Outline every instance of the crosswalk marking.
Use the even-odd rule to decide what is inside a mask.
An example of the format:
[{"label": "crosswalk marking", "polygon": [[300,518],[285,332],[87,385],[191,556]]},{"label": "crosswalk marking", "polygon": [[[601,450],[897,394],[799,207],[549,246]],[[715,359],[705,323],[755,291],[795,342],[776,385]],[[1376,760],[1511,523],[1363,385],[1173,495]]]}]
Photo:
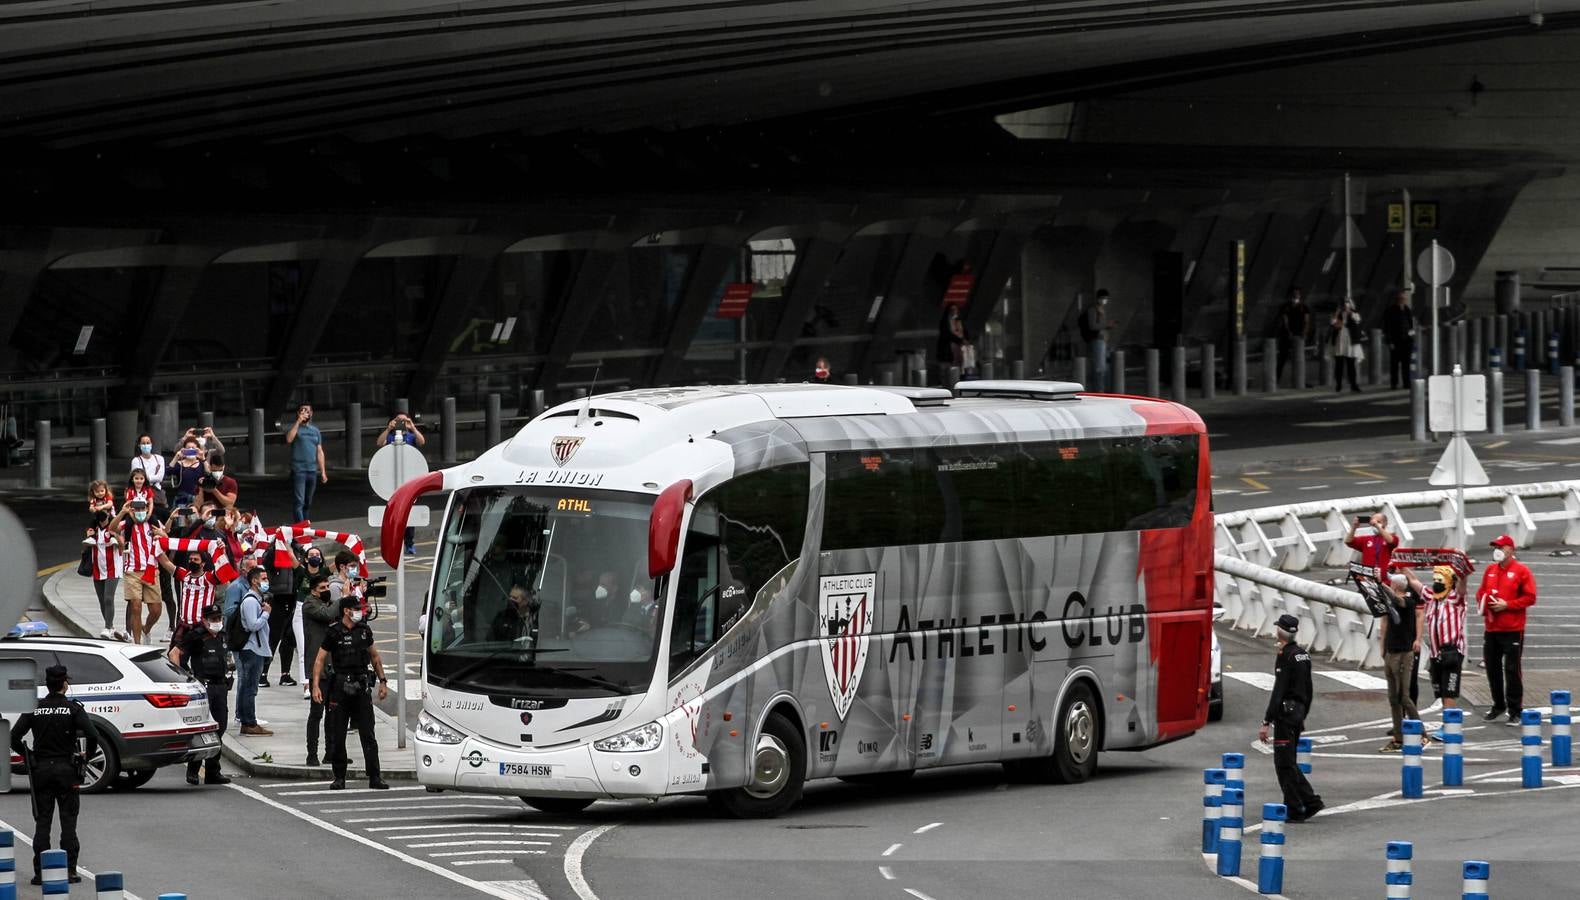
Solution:
[{"label": "crosswalk marking", "polygon": [[1275,676],[1269,673],[1252,673],[1224,672],[1224,676],[1247,684],[1262,690],[1271,690],[1275,682]]},{"label": "crosswalk marking", "polygon": [[444,847],[486,846],[548,846],[552,843],[548,841],[526,840],[486,840],[477,840],[412,843],[407,846],[417,849]]},{"label": "crosswalk marking", "polygon": [[1573,445],[1580,444],[1580,437],[1571,437],[1567,438],[1548,439],[1536,441],[1537,444],[1554,445]]},{"label": "crosswalk marking", "polygon": [[1363,672],[1342,670],[1336,671],[1318,670],[1313,673],[1341,682],[1357,689],[1370,690],[1387,690],[1387,680]]}]

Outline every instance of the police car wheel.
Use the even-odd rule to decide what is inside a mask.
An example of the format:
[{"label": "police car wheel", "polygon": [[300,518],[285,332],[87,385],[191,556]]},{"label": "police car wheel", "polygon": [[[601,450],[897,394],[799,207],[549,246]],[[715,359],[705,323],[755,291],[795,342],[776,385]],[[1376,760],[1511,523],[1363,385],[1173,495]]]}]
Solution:
[{"label": "police car wheel", "polygon": [[112,784],[114,789],[120,791],[133,790],[147,783],[157,771],[152,768],[144,769],[130,770],[118,773]]},{"label": "police car wheel", "polygon": [[747,786],[710,792],[707,798],[714,809],[725,815],[736,818],[770,818],[779,816],[799,802],[803,791],[807,761],[805,739],[800,729],[781,713],[776,712],[769,715],[758,739],[752,760],[751,781]]},{"label": "police car wheel", "polygon": [[[87,759],[86,776],[80,788],[80,793],[95,793],[102,792],[110,786],[119,772],[119,760],[117,751],[104,732],[100,730],[95,733],[99,751]],[[79,748],[85,748],[85,742],[79,738]]]},{"label": "police car wheel", "polygon": [[544,797],[522,796],[522,801],[528,806],[543,813],[557,815],[573,815],[581,812],[594,802],[593,799],[557,797]]}]

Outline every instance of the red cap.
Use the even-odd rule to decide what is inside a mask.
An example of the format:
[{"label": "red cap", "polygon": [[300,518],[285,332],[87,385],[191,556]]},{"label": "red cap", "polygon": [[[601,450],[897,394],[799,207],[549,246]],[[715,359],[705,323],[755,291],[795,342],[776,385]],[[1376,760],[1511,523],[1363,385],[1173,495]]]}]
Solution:
[{"label": "red cap", "polygon": [[1501,534],[1490,542],[1490,546],[1496,547],[1503,546],[1514,548],[1515,542],[1508,534]]}]

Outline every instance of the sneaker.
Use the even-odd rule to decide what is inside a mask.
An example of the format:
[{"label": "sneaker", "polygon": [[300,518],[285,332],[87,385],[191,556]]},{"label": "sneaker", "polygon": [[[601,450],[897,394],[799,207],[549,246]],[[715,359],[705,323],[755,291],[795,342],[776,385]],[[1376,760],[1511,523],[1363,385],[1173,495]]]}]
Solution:
[{"label": "sneaker", "polygon": [[200,783],[197,771],[189,769],[186,774],[185,779],[189,785],[196,786]]},{"label": "sneaker", "polygon": [[381,778],[371,778],[369,784],[370,789],[379,790],[386,790],[390,789],[390,785]]},{"label": "sneaker", "polygon": [[1429,745],[1436,742],[1439,742],[1441,732],[1433,732],[1435,733],[1424,734],[1422,740],[1423,746]]},{"label": "sneaker", "polygon": [[345,788],[345,782],[343,778],[338,778],[333,780],[329,789],[333,791],[344,790]]},{"label": "sneaker", "polygon": [[320,760],[316,753],[311,753],[307,756],[304,764],[309,767],[316,767],[321,765]]},{"label": "sneaker", "polygon": [[1492,722],[1506,714],[1506,710],[1500,707],[1494,706],[1485,713],[1482,717],[1485,722]]},{"label": "sneaker", "polygon": [[282,675],[279,679],[279,684],[282,686],[295,686],[299,683],[289,675]]},{"label": "sneaker", "polygon": [[1516,727],[1521,726],[1520,712],[1510,712],[1505,723],[1506,726]]},{"label": "sneaker", "polygon": [[251,736],[272,736],[274,732],[259,725],[243,725],[240,729],[240,734]]},{"label": "sneaker", "polygon": [[302,696],[303,701],[311,701],[311,689],[304,686]]},{"label": "sneaker", "polygon": [[111,639],[123,642],[130,642],[130,637],[124,630],[116,629],[111,632]]},{"label": "sneaker", "polygon": [[1314,817],[1321,811],[1326,808],[1325,803],[1319,798],[1311,805],[1307,806],[1304,810],[1304,817],[1308,819]]},{"label": "sneaker", "polygon": [[1402,744],[1396,740],[1391,740],[1377,750],[1380,753],[1396,753],[1402,751]]},{"label": "sneaker", "polygon": [[404,553],[409,556],[417,554],[416,548],[414,544],[407,544],[404,549]]},{"label": "sneaker", "polygon": [[1429,742],[1433,741],[1440,742],[1444,742],[1444,732],[1442,728],[1439,728],[1426,735],[1426,740]]},{"label": "sneaker", "polygon": [[267,675],[261,675],[259,681],[259,687],[264,688],[271,687],[271,685]]},{"label": "sneaker", "polygon": [[103,628],[98,633],[98,638],[108,640],[114,639],[114,632],[108,628]]},{"label": "sneaker", "polygon": [[223,774],[213,774],[215,775],[206,776],[204,780],[204,784],[209,785],[223,785],[232,783],[231,778]]}]

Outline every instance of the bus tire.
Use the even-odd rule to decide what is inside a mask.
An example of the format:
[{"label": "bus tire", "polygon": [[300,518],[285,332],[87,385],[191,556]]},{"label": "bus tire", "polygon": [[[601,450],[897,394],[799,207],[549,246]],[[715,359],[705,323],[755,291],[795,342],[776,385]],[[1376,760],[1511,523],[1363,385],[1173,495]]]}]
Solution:
[{"label": "bus tire", "polygon": [[1006,763],[1005,767],[1012,780],[1068,784],[1084,782],[1095,774],[1102,715],[1091,687],[1084,681],[1072,685],[1060,707],[1054,725],[1054,746],[1049,756]]},{"label": "bus tire", "polygon": [[735,818],[772,818],[783,814],[799,802],[803,792],[807,761],[804,735],[789,718],[776,711],[769,715],[759,736],[752,760],[752,782],[745,786],[710,792],[708,798],[710,805],[722,814]]},{"label": "bus tire", "polygon": [[549,797],[523,796],[519,798],[528,806],[543,813],[554,815],[572,815],[580,813],[595,801],[589,798]]}]

